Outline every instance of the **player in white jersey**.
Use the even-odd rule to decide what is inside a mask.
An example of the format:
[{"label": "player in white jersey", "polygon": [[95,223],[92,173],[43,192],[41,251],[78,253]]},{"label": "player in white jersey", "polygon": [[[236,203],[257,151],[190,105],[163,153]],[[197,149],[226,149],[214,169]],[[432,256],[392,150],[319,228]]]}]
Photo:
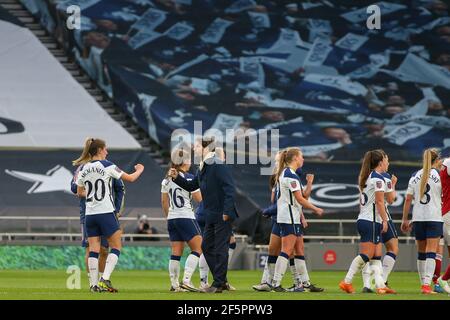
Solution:
[{"label": "player in white jersey", "polygon": [[415,199],[412,214],[412,224],[416,239],[418,254],[417,266],[422,287],[421,288],[422,294],[432,294],[437,293],[432,290],[431,285],[435,267],[436,250],[443,232],[443,221],[441,211],[442,186],[439,172],[442,162],[439,153],[436,149],[426,149],[423,154],[423,164],[422,169],[413,174],[409,182],[403,209],[403,216],[401,229],[405,234],[411,230],[411,223],[408,218],[412,202]]},{"label": "player in white jersey", "polygon": [[304,161],[302,153],[299,148],[288,148],[281,152],[279,169],[277,173],[277,183],[279,192],[277,203],[277,222],[280,228],[281,240],[281,252],[277,259],[275,266],[275,270],[272,282],[273,291],[280,292],[285,292],[281,285],[281,281],[287,268],[290,256],[295,255],[294,263],[298,272],[301,275],[307,272],[304,257],[303,241],[301,227],[303,208],[309,209],[321,217],[323,210],[310,203],[302,194],[301,183],[296,171],[303,166]]},{"label": "player in white jersey", "polygon": [[[199,204],[202,200],[201,193],[199,189],[192,192],[186,191],[178,185],[171,179],[166,177],[162,182],[161,191],[161,201],[163,210],[167,220],[168,229],[172,252],[169,264],[169,272],[171,284],[171,291],[177,292],[184,291],[198,292],[191,282],[192,275],[195,271],[202,253],[201,247],[202,241],[201,231],[194,214],[192,203],[192,198]],[[188,180],[192,180],[193,176],[187,172],[191,167],[190,156],[186,151],[177,148],[172,154],[172,162],[169,169],[176,169],[182,177]],[[186,260],[185,264],[183,280],[179,284],[180,264],[180,260],[183,253],[185,241],[192,251]]]},{"label": "player in white jersey", "polygon": [[354,293],[355,291],[352,285],[353,276],[364,268],[367,263],[370,263],[370,267],[374,275],[377,294],[394,293],[396,292],[386,286],[382,276],[382,270],[381,259],[382,249],[380,241],[381,235],[388,230],[388,217],[386,212],[385,197],[386,186],[385,185],[385,180],[382,174],[387,171],[389,164],[388,157],[384,151],[380,150],[372,150],[365,153],[359,176],[360,200],[360,212],[357,221],[357,226],[360,237],[360,254],[353,259],[345,279],[339,283],[340,289],[348,293]]},{"label": "player in white jersey", "polygon": [[[276,203],[278,198],[277,173],[279,169],[280,158],[282,151],[279,151],[275,157],[275,164],[273,173],[269,181],[270,190],[272,191],[271,196],[271,201],[272,205],[268,208],[264,209],[262,213],[264,217],[270,217],[272,221],[272,228],[269,242],[268,253],[268,258],[266,261],[262,277],[260,284],[252,286],[255,291],[270,292],[272,289],[271,285],[275,269],[276,260],[281,251],[281,231],[277,222],[277,205]],[[293,278],[294,285],[286,290],[293,291],[298,287],[297,284],[301,284],[303,280],[306,281],[306,277],[301,278],[295,267],[295,256],[290,256],[290,268]],[[306,174],[307,185],[303,192],[303,196],[308,199],[312,190],[312,184],[315,176],[311,174]],[[309,291],[322,290],[310,284]],[[301,167],[295,172],[299,177],[301,174]],[[306,219],[303,219],[302,224],[306,224]]]},{"label": "player in white jersey", "polygon": [[[387,206],[386,207],[386,211],[388,218],[388,228],[387,232],[381,234],[381,242],[385,245],[386,253],[382,261],[383,273],[383,278],[387,287],[388,285],[388,278],[395,264],[398,253],[398,235],[394,223]],[[395,188],[397,183],[397,177],[386,172],[387,173],[381,173],[385,181],[386,191],[385,189],[386,203],[390,205],[396,200],[396,192]],[[363,282],[364,284],[362,292],[365,293],[371,293],[375,292],[371,289],[372,277],[372,271],[369,264],[366,264],[362,271]]]},{"label": "player in white jersey", "polygon": [[[86,226],[90,252],[88,260],[89,272],[94,291],[100,291],[105,290],[111,292],[118,292],[111,284],[110,278],[119,258],[122,245],[121,240],[122,233],[119,226],[115,213],[116,209],[114,205],[112,191],[112,179],[121,179],[128,182],[133,182],[137,180],[144,170],[144,166],[140,164],[135,165],[135,172],[131,174],[125,173],[110,161],[105,160],[108,154],[105,141],[98,139],[89,139],[86,143],[84,149],[80,158],[74,161],[80,161],[83,159],[91,159],[79,171],[77,179],[77,196],[86,198]],[[105,236],[111,249],[106,261],[106,265],[101,279],[98,281],[99,267],[98,259],[101,243],[101,236]]]}]

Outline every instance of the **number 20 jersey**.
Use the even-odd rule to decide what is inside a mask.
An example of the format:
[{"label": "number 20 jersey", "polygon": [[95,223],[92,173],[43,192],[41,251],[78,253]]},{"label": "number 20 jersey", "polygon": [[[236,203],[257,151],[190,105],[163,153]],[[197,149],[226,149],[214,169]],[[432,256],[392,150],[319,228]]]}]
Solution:
[{"label": "number 20 jersey", "polygon": [[[167,178],[162,181],[161,186],[161,193],[167,193],[169,197],[169,211],[167,220],[181,218],[195,219],[195,215],[193,210],[192,201],[192,196],[190,192],[185,190],[175,183],[169,178]],[[180,172],[179,174],[187,180],[192,180],[193,175],[186,173],[184,174]],[[192,192],[192,193],[199,192],[199,189]]]},{"label": "number 20 jersey", "polygon": [[111,162],[106,160],[96,160],[83,165],[76,178],[77,185],[86,189],[86,215],[93,215],[98,214],[111,213],[115,211],[115,207],[112,192],[112,179],[120,179],[123,173],[124,172]]},{"label": "number 20 jersey", "polygon": [[422,176],[423,170],[421,169],[410,178],[407,191],[407,194],[414,196],[414,204],[413,208],[412,221],[431,221],[442,222],[441,207],[441,201],[442,187],[439,172],[435,169],[431,169],[427,183],[424,196],[419,200],[420,186],[420,181]]}]

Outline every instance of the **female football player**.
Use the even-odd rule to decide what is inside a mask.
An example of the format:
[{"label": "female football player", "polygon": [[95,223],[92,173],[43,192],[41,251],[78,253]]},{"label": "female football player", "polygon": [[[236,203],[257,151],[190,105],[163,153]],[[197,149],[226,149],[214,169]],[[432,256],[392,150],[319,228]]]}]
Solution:
[{"label": "female football player", "polygon": [[323,210],[315,206],[305,199],[302,193],[300,179],[295,171],[303,166],[304,161],[302,153],[299,148],[289,148],[282,151],[280,156],[279,169],[277,173],[277,181],[279,193],[277,203],[277,222],[280,228],[281,240],[281,252],[277,259],[275,266],[275,270],[272,282],[272,290],[276,292],[282,292],[286,290],[281,287],[281,282],[287,267],[290,256],[295,255],[295,265],[300,274],[304,274],[306,267],[304,256],[304,252],[301,225],[302,208],[310,209],[319,216],[323,215]]},{"label": "female football player", "polygon": [[[167,223],[172,252],[169,263],[169,272],[171,284],[171,290],[176,292],[185,291],[198,292],[191,282],[191,278],[197,267],[202,250],[201,249],[202,237],[200,228],[195,218],[192,203],[192,198],[198,203],[202,201],[201,194],[199,189],[191,192],[185,190],[173,182],[172,179],[166,177],[162,182],[161,193],[161,201],[163,210],[167,219]],[[190,155],[187,151],[180,149],[175,149],[172,154],[172,161],[169,169],[175,169],[186,179],[190,180],[194,177],[188,172],[191,166]],[[183,253],[185,241],[192,251],[186,260],[185,264],[183,280],[179,284],[180,264],[180,260]]]},{"label": "female football player", "polygon": [[[85,222],[86,200],[85,198],[80,198],[80,219],[82,239],[82,247],[85,248],[85,263],[88,274],[88,278],[90,285],[90,290],[93,291],[94,287],[91,283],[88,264],[89,252],[88,240]],[[124,185],[122,180],[112,179],[112,186],[114,193],[114,204],[116,209],[115,214],[119,217],[123,209],[124,197]],[[101,246],[99,256],[99,276],[103,274],[108,253],[108,241],[103,235],[101,238]],[[83,166],[91,160],[88,154],[88,158],[79,160],[73,161],[73,166],[78,166],[71,181],[71,191],[76,195],[77,191],[77,187],[76,183],[79,172]],[[92,138],[86,138],[85,146],[89,143]]]},{"label": "female football player", "polygon": [[442,163],[437,149],[426,149],[423,154],[423,162],[422,169],[413,174],[409,182],[403,209],[403,215],[401,229],[405,233],[411,230],[411,226],[408,217],[413,199],[415,199],[412,215],[412,223],[415,234],[418,253],[417,265],[420,279],[422,285],[421,290],[423,294],[432,294],[437,293],[432,290],[431,285],[435,267],[436,250],[443,232],[443,221],[441,211],[442,186],[439,171]]},{"label": "female football player", "polygon": [[395,293],[395,291],[387,287],[384,282],[382,275],[382,270],[381,259],[382,249],[380,241],[381,234],[386,232],[388,228],[388,217],[386,212],[385,197],[386,186],[385,185],[385,180],[382,174],[386,172],[389,166],[388,157],[383,150],[372,150],[365,153],[359,176],[360,200],[360,212],[357,221],[357,228],[360,235],[360,254],[353,259],[345,279],[339,283],[340,289],[348,293],[354,293],[354,289],[352,285],[352,281],[355,274],[361,271],[367,263],[370,263],[370,267],[373,273],[378,294]]},{"label": "female football player", "polygon": [[[381,234],[381,242],[385,245],[386,253],[382,261],[383,275],[383,279],[387,287],[388,278],[395,264],[398,253],[398,237],[396,229],[387,206],[386,207],[386,211],[388,218],[388,228],[387,232]],[[397,183],[397,177],[386,172],[387,173],[381,173],[385,180],[386,189],[385,193],[386,199],[386,203],[390,205],[396,200],[396,192],[395,188]],[[363,281],[364,285],[362,293],[373,293],[371,287],[372,275],[372,271],[369,264],[366,264],[362,271]]]},{"label": "female football player", "polygon": [[[112,179],[121,179],[128,182],[133,182],[137,180],[144,170],[144,166],[140,164],[135,165],[135,173],[129,174],[124,172],[111,162],[106,160],[108,153],[105,140],[91,138],[86,144],[81,156],[75,161],[78,162],[84,159],[92,159],[86,163],[78,173],[77,182],[77,196],[86,198],[86,227],[90,251],[88,261],[90,278],[93,286],[93,291],[99,291],[106,290],[110,292],[117,292],[118,290],[113,287],[110,278],[119,258],[122,245],[121,240],[122,233],[115,213],[116,209],[112,200]],[[111,249],[106,260],[105,270],[100,280],[98,280],[99,270],[99,265],[98,260],[101,243],[101,236],[105,236]]]},{"label": "female football player", "polygon": [[[280,158],[282,151],[279,151],[275,157],[275,164],[273,173],[269,181],[269,185],[272,191],[271,198],[271,206],[263,210],[263,216],[270,217],[272,220],[272,229],[269,242],[268,254],[260,284],[252,286],[255,291],[264,291],[268,292],[272,290],[271,284],[272,282],[277,258],[281,251],[281,238],[280,229],[277,220],[277,210],[278,188],[276,181],[276,174],[279,169]],[[287,289],[289,291],[300,292],[304,291],[304,288],[312,292],[320,292],[324,289],[315,287],[313,284],[309,283],[309,278],[308,273],[300,274],[296,268],[295,263],[295,256],[290,256],[290,268],[293,276],[294,284],[292,287]],[[313,174],[306,175],[307,185],[303,192],[304,199],[308,199],[312,190],[312,185],[314,178]],[[307,227],[307,222],[302,212],[301,221],[303,229]],[[300,177],[302,173],[301,168],[297,169],[296,174]]]}]

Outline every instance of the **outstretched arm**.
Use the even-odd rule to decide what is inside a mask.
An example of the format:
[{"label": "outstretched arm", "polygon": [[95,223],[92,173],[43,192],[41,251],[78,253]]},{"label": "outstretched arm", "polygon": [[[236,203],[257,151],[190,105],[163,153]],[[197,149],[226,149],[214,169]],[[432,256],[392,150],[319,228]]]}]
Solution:
[{"label": "outstretched arm", "polygon": [[190,192],[192,192],[200,188],[199,182],[198,173],[196,174],[192,180],[185,179],[185,178],[178,174],[178,173],[175,169],[171,169],[169,172],[169,176],[173,178],[173,181],[184,189]]}]

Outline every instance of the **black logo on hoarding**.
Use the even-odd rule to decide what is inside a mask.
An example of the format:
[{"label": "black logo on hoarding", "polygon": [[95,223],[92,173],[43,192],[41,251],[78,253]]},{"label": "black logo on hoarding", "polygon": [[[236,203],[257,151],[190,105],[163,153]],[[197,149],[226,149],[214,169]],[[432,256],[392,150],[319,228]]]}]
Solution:
[{"label": "black logo on hoarding", "polygon": [[17,121],[5,118],[0,117],[0,134],[6,134],[21,133],[25,131],[25,128],[22,123]]}]

